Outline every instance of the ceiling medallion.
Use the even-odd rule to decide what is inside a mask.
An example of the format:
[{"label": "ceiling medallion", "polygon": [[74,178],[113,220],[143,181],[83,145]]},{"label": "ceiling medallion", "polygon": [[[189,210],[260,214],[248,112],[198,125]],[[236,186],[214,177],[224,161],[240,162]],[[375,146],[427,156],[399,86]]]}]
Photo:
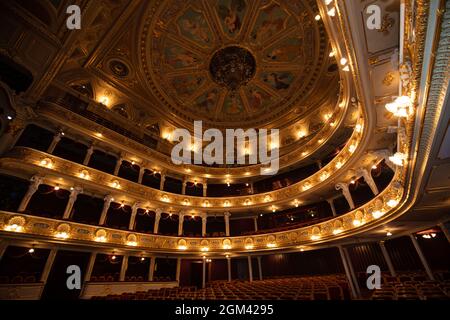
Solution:
[{"label": "ceiling medallion", "polygon": [[209,70],[213,80],[218,84],[229,89],[229,90],[234,91],[247,84],[254,76],[256,72],[256,60],[249,50],[238,46],[228,46],[217,51],[213,56],[210,62]]}]

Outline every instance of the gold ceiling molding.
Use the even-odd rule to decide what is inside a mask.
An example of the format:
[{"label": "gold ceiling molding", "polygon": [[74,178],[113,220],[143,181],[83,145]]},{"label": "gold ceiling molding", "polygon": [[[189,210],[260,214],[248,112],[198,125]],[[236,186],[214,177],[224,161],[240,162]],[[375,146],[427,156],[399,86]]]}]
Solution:
[{"label": "gold ceiling molding", "polygon": [[199,238],[165,236],[112,229],[101,226],[95,226],[66,221],[1,211],[0,212],[0,228],[2,233],[8,236],[22,234],[50,241],[58,240],[66,244],[102,245],[113,248],[118,247],[133,249],[148,250],[154,252],[206,254],[205,246],[209,254],[222,254],[268,250],[292,249],[294,247],[310,246],[337,240],[367,231],[384,224],[386,219],[396,211],[396,207],[403,195],[402,185],[405,169],[398,168],[390,185],[373,199],[364,205],[347,213],[310,226],[278,232],[263,234],[232,237],[197,237]]},{"label": "gold ceiling molding", "polygon": [[[157,208],[164,207],[170,207],[174,209],[183,210],[187,207],[195,210],[202,211],[206,210],[211,211],[238,210],[276,205],[292,201],[306,194],[310,194],[333,179],[352,158],[359,146],[360,140],[364,134],[363,123],[359,130],[355,130],[346,145],[335,158],[317,172],[305,179],[282,189],[256,195],[220,198],[198,197],[174,194],[154,189],[66,160],[50,155],[46,153],[23,147],[16,147],[4,157],[0,159],[1,166],[5,168],[22,164],[39,170],[43,174],[49,174],[62,175],[81,180],[87,183],[99,184],[102,188],[109,188],[110,192],[114,191],[132,195],[142,201],[148,201]],[[52,163],[51,167],[47,166],[48,162]],[[89,174],[81,176],[84,171]]]},{"label": "gold ceiling molding", "polygon": [[[71,111],[59,106],[59,100],[51,101],[41,102],[37,110],[38,114],[47,118],[58,121],[61,125],[70,127],[78,131],[89,135],[92,139],[101,141],[128,153],[132,156],[140,158],[147,162],[152,164],[155,169],[186,175],[186,169],[188,168],[192,171],[188,174],[193,177],[223,180],[227,173],[232,179],[247,179],[250,177],[259,175],[260,169],[264,166],[260,164],[245,166],[225,168],[219,168],[194,165],[174,166],[170,158],[159,152],[143,145],[114,131],[93,122]],[[346,100],[340,106],[336,107],[334,115],[329,121],[336,122],[335,126],[326,125],[322,127],[318,133],[311,139],[302,144],[302,140],[296,143],[290,151],[286,154],[281,155],[279,160],[280,170],[296,164],[312,155],[318,150],[324,146],[328,140],[332,138],[343,122],[348,108],[348,104],[357,104]],[[305,153],[297,151],[303,149]]]},{"label": "gold ceiling molding", "polygon": [[[146,9],[140,35],[140,61],[150,89],[162,106],[172,114],[175,124],[179,119],[184,123],[191,123],[195,120],[204,120],[206,127],[260,127],[289,116],[289,110],[297,109],[299,118],[321,100],[319,91],[330,95],[332,86],[338,87],[339,73],[336,67],[332,73],[326,69],[336,61],[328,56],[329,50],[328,40],[322,25],[313,19],[317,12],[316,2],[312,0],[249,2],[243,0],[238,8],[230,8],[227,0],[211,1],[170,1],[150,3]],[[230,90],[215,82],[211,70],[227,70],[226,62],[222,59],[219,67],[212,58],[216,52],[234,46],[249,53],[256,65],[247,84]],[[238,73],[241,56],[235,54],[236,58],[228,72],[221,71],[221,77],[233,78],[230,73]],[[231,13],[236,18],[231,22]]]}]

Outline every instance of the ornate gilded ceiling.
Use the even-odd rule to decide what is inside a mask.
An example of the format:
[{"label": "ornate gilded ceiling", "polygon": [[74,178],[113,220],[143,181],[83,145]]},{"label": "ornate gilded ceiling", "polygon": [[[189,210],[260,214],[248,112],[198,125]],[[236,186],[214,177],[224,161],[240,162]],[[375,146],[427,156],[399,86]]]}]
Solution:
[{"label": "ornate gilded ceiling", "polygon": [[[222,127],[246,127],[267,125],[293,111],[299,119],[324,103],[329,95],[336,95],[338,84],[338,74],[334,59],[329,57],[330,50],[327,36],[322,24],[315,21],[314,17],[318,11],[315,0],[265,1],[235,0],[212,0],[208,1],[162,1],[148,6],[144,16],[145,20],[140,37],[142,66],[150,92],[161,103],[154,107],[161,108],[175,119],[182,119],[186,121],[203,120],[207,126]],[[115,66],[116,72],[121,72],[120,66]]]}]

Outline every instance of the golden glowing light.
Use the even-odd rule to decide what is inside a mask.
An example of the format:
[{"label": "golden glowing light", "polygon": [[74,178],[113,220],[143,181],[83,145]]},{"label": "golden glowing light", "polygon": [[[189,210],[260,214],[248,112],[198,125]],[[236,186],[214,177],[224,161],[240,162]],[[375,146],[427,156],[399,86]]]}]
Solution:
[{"label": "golden glowing light", "polygon": [[399,201],[395,199],[389,199],[391,200],[387,201],[387,205],[392,208],[396,207],[398,205]]},{"label": "golden glowing light", "polygon": [[406,163],[407,159],[407,157],[404,153],[398,152],[397,151],[394,155],[389,157],[389,160],[393,163],[398,166],[402,166]]},{"label": "golden glowing light", "polygon": [[384,212],[380,210],[376,210],[372,212],[372,215],[374,219],[377,219],[384,215]]},{"label": "golden glowing light", "polygon": [[55,235],[55,237],[61,239],[65,239],[69,238],[69,234],[66,232],[57,232]]},{"label": "golden glowing light", "polygon": [[6,225],[4,228],[5,231],[20,232],[24,231],[23,230],[23,227],[19,225],[15,224],[10,224],[12,225]]}]

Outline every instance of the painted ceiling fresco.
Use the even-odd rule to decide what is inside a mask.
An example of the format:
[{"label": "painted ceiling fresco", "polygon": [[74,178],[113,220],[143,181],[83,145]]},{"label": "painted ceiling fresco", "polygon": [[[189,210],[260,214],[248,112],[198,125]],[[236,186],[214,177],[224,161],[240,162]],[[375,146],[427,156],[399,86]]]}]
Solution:
[{"label": "painted ceiling fresco", "polygon": [[295,108],[297,114],[307,113],[321,87],[338,86],[338,74],[330,75],[328,66],[333,63],[328,55],[330,49],[324,26],[313,19],[318,11],[314,0],[257,1],[245,0],[214,0],[196,1],[165,1],[148,11],[148,16],[142,38],[143,66],[153,94],[163,100],[167,107],[176,109],[178,115],[219,124],[245,121],[262,123]]}]

